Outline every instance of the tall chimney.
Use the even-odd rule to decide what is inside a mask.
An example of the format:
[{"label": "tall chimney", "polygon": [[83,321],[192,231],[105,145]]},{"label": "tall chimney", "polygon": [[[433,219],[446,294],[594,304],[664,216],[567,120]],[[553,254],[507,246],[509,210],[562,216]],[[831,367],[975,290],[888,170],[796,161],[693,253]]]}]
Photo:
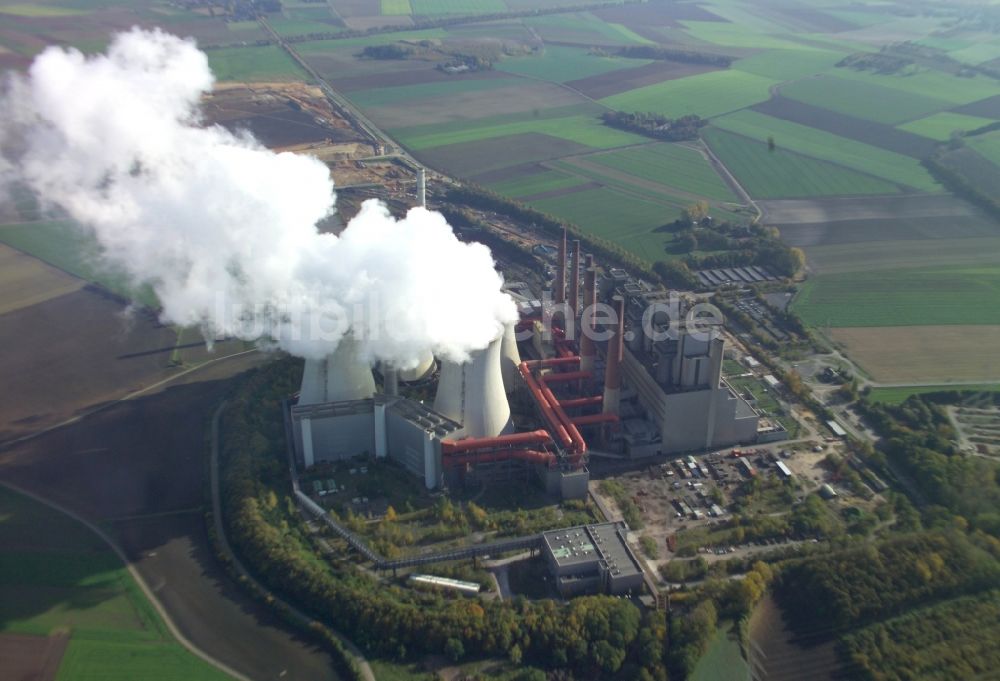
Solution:
[{"label": "tall chimney", "polygon": [[608,342],[608,350],[606,360],[605,387],[603,401],[603,412],[617,414],[619,410],[621,382],[621,365],[623,357],[624,313],[624,299],[617,295],[614,300],[617,317],[617,329],[614,335]]},{"label": "tall chimney", "polygon": [[594,306],[596,302],[596,269],[593,265],[592,257],[588,255],[588,265],[585,271],[584,296],[584,315],[581,320],[580,331],[581,336],[580,341],[581,371],[592,372],[594,367],[596,352],[596,348],[592,336],[594,331],[593,324]]},{"label": "tall chimney", "polygon": [[566,299],[566,284],[565,280],[567,261],[567,235],[565,227],[559,244],[558,259],[555,283],[554,301],[557,306],[564,303]]},{"label": "tall chimney", "polygon": [[383,384],[384,395],[391,397],[398,396],[399,380],[399,373],[396,367],[387,362],[382,362]]},{"label": "tall chimney", "polygon": [[418,170],[417,179],[417,197],[418,205],[422,207],[426,207],[426,170],[421,166]]},{"label": "tall chimney", "polygon": [[569,293],[569,304],[572,316],[575,319],[579,312],[579,282],[580,270],[581,244],[580,240],[574,240],[570,272]]}]

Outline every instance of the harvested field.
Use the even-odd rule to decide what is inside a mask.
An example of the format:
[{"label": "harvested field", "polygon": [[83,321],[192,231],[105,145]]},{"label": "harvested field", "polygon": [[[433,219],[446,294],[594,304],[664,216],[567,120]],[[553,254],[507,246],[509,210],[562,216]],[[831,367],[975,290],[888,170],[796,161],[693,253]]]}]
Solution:
[{"label": "harvested field", "polygon": [[55,634],[51,636],[34,636],[14,634],[0,634],[0,670],[3,670],[4,678],[14,681],[55,681],[57,672],[69,640],[67,634]]},{"label": "harvested field", "polygon": [[563,46],[546,46],[543,53],[529,56],[505,58],[495,66],[498,71],[556,82],[562,82],[593,77],[626,71],[632,67],[641,66],[649,62],[645,60],[634,60],[617,57],[597,56],[582,48]]},{"label": "harvested field", "polygon": [[78,290],[84,286],[86,282],[0,243],[0,318],[7,313],[34,305]]},{"label": "harvested field", "polygon": [[430,64],[422,62],[411,62],[412,68],[404,68],[361,76],[331,77],[330,82],[340,91],[346,93],[368,90],[444,82],[459,82],[471,80],[484,80],[509,78],[508,74],[498,70],[451,74],[435,68]]},{"label": "harvested field", "polygon": [[480,141],[446,145],[422,150],[417,154],[422,161],[434,168],[438,168],[460,176],[471,176],[504,167],[534,161],[541,161],[589,151],[589,147],[548,135],[533,133],[524,133],[498,137]]},{"label": "harvested field", "polygon": [[993,119],[1000,119],[1000,95],[996,95],[991,97],[970,103],[953,109],[955,113],[978,117]]},{"label": "harvested field", "polygon": [[604,22],[589,12],[546,15],[526,19],[525,23],[535,30],[545,42],[550,43],[573,45],[587,48],[595,46],[612,46],[636,44],[645,44],[650,42],[622,25]]},{"label": "harvested field", "polygon": [[923,136],[883,124],[858,118],[801,102],[784,96],[778,95],[767,101],[752,107],[757,112],[777,118],[808,126],[879,148],[916,158],[928,157],[936,148],[936,142]]},{"label": "harvested field", "polygon": [[926,196],[903,196],[790,200],[780,201],[764,201],[760,204],[766,215],[767,222],[779,226],[836,222],[854,220],[892,219],[907,220],[924,217],[946,220],[967,216],[976,217],[985,225],[994,225],[993,221],[966,202],[951,196]]},{"label": "harvested field", "polygon": [[691,3],[674,3],[652,4],[646,3],[598,9],[592,13],[607,22],[623,24],[634,30],[647,26],[661,26],[682,27],[681,21],[717,21],[722,22],[726,20],[709,11],[700,5]]},{"label": "harvested field", "polygon": [[337,13],[343,17],[370,16],[377,16],[380,12],[380,0],[336,0],[330,4],[336,9]]},{"label": "harvested field", "polygon": [[647,64],[596,75],[568,80],[565,84],[594,99],[599,99],[660,83],[719,70],[718,67],[696,64],[688,64],[663,60],[658,60]]},{"label": "harvested field", "polygon": [[520,198],[525,202],[541,201],[560,197],[603,187],[602,183],[594,182],[583,182],[583,183],[561,188],[548,190],[546,191],[523,196]]},{"label": "harvested field", "polygon": [[1000,381],[1000,326],[976,326],[918,326],[896,327],[832,328],[827,331],[832,339],[843,346],[851,357],[876,381],[883,383],[942,383],[969,381]]},{"label": "harvested field", "polygon": [[[920,217],[848,220],[828,223],[797,224],[780,226],[782,238],[790,245],[806,248],[808,253],[814,247],[855,245],[857,251],[867,250],[874,244],[889,244],[888,248],[893,248],[892,244],[899,244],[904,251],[913,243],[924,243],[927,239],[937,244],[956,243],[959,251],[967,249],[960,242],[997,234],[996,228],[987,224],[983,219],[973,216],[953,216],[945,218],[933,217],[924,218]],[[887,263],[894,259],[889,257]]]},{"label": "harvested field", "polygon": [[[488,89],[466,87],[461,91],[450,93],[446,96],[421,95],[414,89],[413,98],[391,104],[364,106],[366,112],[376,123],[391,128],[397,128],[440,123],[457,123],[504,114],[530,112],[535,109],[566,106],[583,103],[583,98],[556,85],[537,82],[527,82],[504,87],[493,85],[504,81],[484,81],[489,84]],[[467,85],[478,81],[467,81],[461,85]]]},{"label": "harvested field", "polygon": [[750,626],[751,645],[760,652],[752,660],[753,664],[759,666],[768,681],[801,681],[806,678],[812,681],[833,681],[838,678],[837,674],[839,666],[833,640],[807,643],[795,640],[794,634],[784,625],[780,609],[771,595],[766,595],[753,611]]}]

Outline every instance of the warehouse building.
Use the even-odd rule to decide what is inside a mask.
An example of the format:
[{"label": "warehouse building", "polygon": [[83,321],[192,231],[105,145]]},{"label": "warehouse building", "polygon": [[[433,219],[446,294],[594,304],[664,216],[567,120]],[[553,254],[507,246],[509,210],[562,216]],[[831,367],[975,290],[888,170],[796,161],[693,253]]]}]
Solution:
[{"label": "warehouse building", "polygon": [[626,534],[629,528],[623,523],[602,523],[550,531],[543,534],[545,554],[551,570],[557,581],[558,590],[563,597],[585,593],[622,594],[639,590],[643,581],[643,573],[639,561],[627,543]]}]

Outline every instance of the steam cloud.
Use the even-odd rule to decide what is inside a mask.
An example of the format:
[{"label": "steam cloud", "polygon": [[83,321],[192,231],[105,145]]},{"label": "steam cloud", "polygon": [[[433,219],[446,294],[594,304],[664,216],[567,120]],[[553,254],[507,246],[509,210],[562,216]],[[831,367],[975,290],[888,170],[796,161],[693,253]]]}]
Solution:
[{"label": "steam cloud", "polygon": [[327,167],[314,158],[268,151],[250,137],[201,125],[199,101],[214,83],[206,56],[190,41],[157,31],[134,30],[116,36],[105,56],[85,57],[77,51],[50,47],[33,62],[27,77],[10,76],[0,110],[0,145],[7,159],[0,161],[0,177],[25,183],[45,204],[57,206],[95,233],[107,259],[123,267],[137,282],[148,281],[161,299],[163,321],[184,325],[201,324],[208,334],[270,339],[292,354],[317,358],[331,351],[349,326],[367,358],[387,359],[407,368],[428,350],[456,359],[488,344],[516,314],[512,300],[501,291],[502,280],[485,245],[460,243],[442,216],[416,207],[398,221],[379,202],[369,200],[339,236],[318,233],[316,223],[333,212],[335,196]]}]

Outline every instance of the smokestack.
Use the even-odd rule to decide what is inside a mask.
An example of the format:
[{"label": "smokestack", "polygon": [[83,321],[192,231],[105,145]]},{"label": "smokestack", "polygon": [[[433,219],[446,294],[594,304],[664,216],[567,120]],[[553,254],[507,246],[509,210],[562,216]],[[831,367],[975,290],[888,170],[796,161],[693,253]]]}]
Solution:
[{"label": "smokestack", "polygon": [[441,376],[434,404],[434,410],[463,425],[464,435],[468,437],[494,437],[508,431],[511,427],[510,408],[505,394],[501,366],[501,355],[502,337],[498,336],[487,348],[472,352],[468,362],[460,364],[447,360],[442,363]]},{"label": "smokestack", "polygon": [[564,227],[559,247],[558,254],[558,259],[555,283],[554,301],[557,306],[564,303],[566,299],[566,284],[565,280],[567,261],[567,233]]},{"label": "smokestack", "polygon": [[501,346],[501,369],[504,388],[507,396],[513,392],[519,379],[519,366],[521,361],[515,335],[516,331],[514,322],[508,322],[505,326]]},{"label": "smokestack", "polygon": [[426,207],[426,172],[424,168],[420,166],[417,176],[417,197],[418,205],[422,207]]},{"label": "smokestack", "polygon": [[367,362],[360,361],[357,351],[357,342],[350,336],[345,336],[338,345],[335,351],[322,360],[306,360],[299,399],[299,405],[316,404],[365,399],[372,397],[375,392],[375,384],[371,369]]},{"label": "smokestack", "polygon": [[592,336],[594,330],[593,325],[594,308],[597,299],[596,288],[596,269],[593,265],[592,257],[588,256],[587,267],[585,271],[584,298],[584,315],[581,320],[581,338],[580,343],[581,371],[592,372],[594,367],[596,352],[596,348]]},{"label": "smokestack", "polygon": [[569,304],[572,316],[575,319],[579,312],[579,280],[580,272],[581,244],[580,240],[574,240],[570,272],[569,293]]},{"label": "smokestack", "polygon": [[605,385],[603,401],[603,412],[617,414],[619,410],[621,381],[620,375],[623,352],[624,320],[624,299],[619,296],[615,296],[614,300],[617,317],[617,329],[614,335],[608,342],[608,350],[606,360]]},{"label": "smokestack", "polygon": [[392,397],[398,396],[399,380],[399,372],[395,367],[388,363],[383,363],[382,367],[383,379],[383,387],[385,396]]}]

